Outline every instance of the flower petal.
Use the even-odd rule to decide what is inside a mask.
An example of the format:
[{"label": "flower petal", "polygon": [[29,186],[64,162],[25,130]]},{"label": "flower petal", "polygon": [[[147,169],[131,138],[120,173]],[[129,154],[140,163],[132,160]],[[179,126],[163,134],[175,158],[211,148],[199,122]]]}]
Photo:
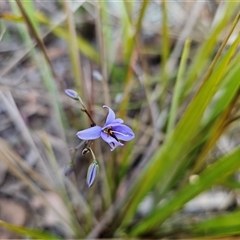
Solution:
[{"label": "flower petal", "polygon": [[99,126],[95,126],[90,128],[77,132],[78,139],[79,138],[83,140],[91,140],[99,138],[101,134],[101,129],[103,129]]},{"label": "flower petal", "polygon": [[115,120],[115,114],[113,110],[109,107],[105,105],[102,107],[110,109],[109,110],[109,111],[108,115],[106,119],[105,125],[107,125],[111,123]]},{"label": "flower petal", "polygon": [[135,135],[131,128],[127,126],[124,124],[117,124],[114,126],[113,124],[112,129],[112,131],[119,140],[128,141],[132,140],[135,136]]},{"label": "flower petal", "polygon": [[123,143],[117,141],[117,140],[103,132],[101,132],[101,138],[110,145],[111,149],[112,152],[117,146],[122,146],[125,144],[121,144]]},{"label": "flower petal", "polygon": [[102,130],[109,128],[116,127],[114,126],[119,126],[124,125],[120,122],[117,122],[120,120],[115,121],[116,119],[114,121],[109,124],[105,124],[103,128],[102,126]]},{"label": "flower petal", "polygon": [[124,123],[124,121],[120,118],[116,118],[112,123],[114,124],[115,123]]}]

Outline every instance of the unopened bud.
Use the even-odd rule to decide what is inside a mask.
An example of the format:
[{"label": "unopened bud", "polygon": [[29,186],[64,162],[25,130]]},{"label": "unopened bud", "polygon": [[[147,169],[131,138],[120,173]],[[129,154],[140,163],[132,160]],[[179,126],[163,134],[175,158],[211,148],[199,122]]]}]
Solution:
[{"label": "unopened bud", "polygon": [[79,96],[77,92],[73,90],[69,89],[66,89],[65,92],[69,97],[75,100],[79,100]]},{"label": "unopened bud", "polygon": [[91,187],[95,181],[97,177],[99,168],[99,165],[97,160],[93,160],[93,161],[90,165],[88,169],[87,178],[87,183],[88,187]]},{"label": "unopened bud", "polygon": [[84,147],[82,151],[82,155],[84,155],[88,153],[89,152],[89,148],[88,147]]}]

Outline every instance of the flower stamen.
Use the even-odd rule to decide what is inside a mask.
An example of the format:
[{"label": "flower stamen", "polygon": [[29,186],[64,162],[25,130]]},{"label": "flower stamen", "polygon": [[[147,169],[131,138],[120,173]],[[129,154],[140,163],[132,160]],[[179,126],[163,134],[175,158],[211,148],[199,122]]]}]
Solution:
[{"label": "flower stamen", "polygon": [[110,136],[114,138],[116,141],[120,142],[120,140],[115,136],[114,132],[113,132],[111,127],[107,128],[106,128],[103,130],[105,134],[106,133],[108,136],[109,137]]}]

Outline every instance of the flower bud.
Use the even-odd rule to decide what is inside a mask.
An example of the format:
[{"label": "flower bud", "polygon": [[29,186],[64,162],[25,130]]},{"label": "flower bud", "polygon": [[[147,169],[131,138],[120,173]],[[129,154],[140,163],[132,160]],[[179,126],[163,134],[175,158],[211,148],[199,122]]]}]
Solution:
[{"label": "flower bud", "polygon": [[93,161],[90,165],[88,169],[87,178],[87,183],[88,187],[91,187],[96,179],[98,174],[99,166],[98,162],[97,160],[93,160]]},{"label": "flower bud", "polygon": [[73,90],[69,89],[66,89],[65,92],[69,97],[75,100],[79,100],[79,96],[77,92]]},{"label": "flower bud", "polygon": [[65,176],[69,176],[73,173],[74,169],[74,164],[72,163],[67,164],[64,168],[64,172]]},{"label": "flower bud", "polygon": [[88,153],[89,152],[89,148],[85,147],[84,147],[82,151],[82,155],[84,155]]}]

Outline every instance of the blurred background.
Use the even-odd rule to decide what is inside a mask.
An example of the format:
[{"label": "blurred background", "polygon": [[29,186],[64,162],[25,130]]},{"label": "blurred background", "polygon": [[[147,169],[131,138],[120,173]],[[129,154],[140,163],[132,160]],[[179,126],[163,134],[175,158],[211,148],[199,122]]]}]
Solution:
[{"label": "blurred background", "polygon": [[[239,114],[240,57],[239,52],[239,2],[211,0],[202,1],[154,0],[131,1],[95,0],[16,1],[0,0],[0,235],[0,239],[23,238],[61,239],[74,238],[180,238],[238,237],[240,233],[239,188],[240,147]],[[135,138],[112,151],[102,139],[95,140],[91,146],[99,165],[99,171],[93,186],[89,188],[86,182],[88,168],[94,159],[90,153],[82,154],[84,143],[75,134],[91,126],[91,121],[82,108],[81,104],[65,94],[65,89],[72,89],[78,93],[94,122],[102,127],[109,112],[102,105],[108,105],[135,132]],[[74,173],[64,176],[69,166]]]}]

